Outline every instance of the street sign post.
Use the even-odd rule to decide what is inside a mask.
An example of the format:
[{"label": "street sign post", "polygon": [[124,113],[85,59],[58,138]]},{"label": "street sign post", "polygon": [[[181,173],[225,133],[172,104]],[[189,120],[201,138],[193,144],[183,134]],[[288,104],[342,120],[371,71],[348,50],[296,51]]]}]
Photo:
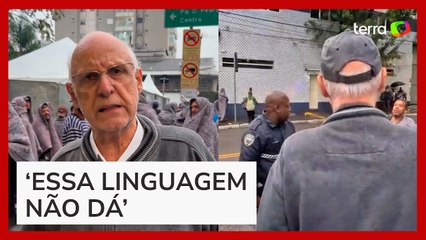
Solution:
[{"label": "street sign post", "polygon": [[198,85],[199,79],[199,64],[198,62],[188,61],[182,61],[182,67],[181,72],[182,70],[181,79],[181,88],[186,88],[184,89],[191,88],[198,89],[199,83]]},{"label": "street sign post", "polygon": [[201,37],[199,29],[186,29],[183,33],[183,45],[182,54],[181,77],[181,94],[187,98],[192,98],[194,94],[198,92],[199,82],[199,75],[200,53]]},{"label": "street sign post", "polygon": [[183,35],[183,45],[182,54],[183,52],[182,59],[185,61],[199,61],[200,57],[200,42],[201,44],[200,30],[198,29],[192,29],[188,30],[184,30]]},{"label": "street sign post", "polygon": [[182,9],[180,10],[165,10],[165,28],[186,27],[201,26],[205,26],[218,25],[218,9]]}]

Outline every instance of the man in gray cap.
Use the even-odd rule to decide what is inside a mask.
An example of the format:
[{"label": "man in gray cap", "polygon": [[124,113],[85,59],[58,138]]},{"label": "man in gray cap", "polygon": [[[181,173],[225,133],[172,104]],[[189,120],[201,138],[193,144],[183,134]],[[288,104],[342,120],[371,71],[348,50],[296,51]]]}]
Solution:
[{"label": "man in gray cap", "polygon": [[417,194],[416,155],[417,149],[416,132],[412,129],[391,124],[383,112],[373,107],[380,93],[386,84],[386,69],[382,67],[379,52],[373,41],[365,35],[358,35],[350,30],[328,39],[324,44],[321,56],[321,71],[316,78],[322,94],[329,98],[334,113],[319,127],[295,133],[285,141],[277,159],[269,172],[258,214],[257,230],[289,230],[293,231],[314,230],[416,230],[417,224]]}]

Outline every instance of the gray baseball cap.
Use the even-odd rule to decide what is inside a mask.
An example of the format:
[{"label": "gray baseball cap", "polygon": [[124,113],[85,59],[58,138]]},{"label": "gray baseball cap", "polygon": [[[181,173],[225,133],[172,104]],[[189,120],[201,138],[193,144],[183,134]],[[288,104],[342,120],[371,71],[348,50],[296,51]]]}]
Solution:
[{"label": "gray baseball cap", "polygon": [[[321,57],[321,70],[326,80],[339,83],[352,84],[364,82],[370,80],[380,72],[382,65],[379,51],[370,37],[362,34],[357,34],[352,31],[345,31],[326,40],[323,46]],[[371,66],[371,71],[351,76],[344,76],[339,73],[345,65],[352,61],[361,61]]]}]

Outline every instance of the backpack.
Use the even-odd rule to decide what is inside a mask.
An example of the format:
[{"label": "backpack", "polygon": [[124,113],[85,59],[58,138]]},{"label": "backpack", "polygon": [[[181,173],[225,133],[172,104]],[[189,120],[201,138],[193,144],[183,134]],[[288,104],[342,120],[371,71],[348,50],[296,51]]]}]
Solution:
[{"label": "backpack", "polygon": [[246,110],[249,111],[254,111],[255,109],[255,105],[254,100],[252,97],[251,99],[247,98],[246,106]]}]

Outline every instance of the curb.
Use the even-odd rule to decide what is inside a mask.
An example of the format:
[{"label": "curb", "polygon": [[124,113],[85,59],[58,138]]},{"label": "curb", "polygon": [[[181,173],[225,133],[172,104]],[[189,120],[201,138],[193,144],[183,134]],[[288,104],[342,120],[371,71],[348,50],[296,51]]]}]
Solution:
[{"label": "curb", "polygon": [[[221,126],[219,126],[219,130],[232,129],[237,128],[248,127],[249,124],[247,123],[244,123],[240,124],[233,124]],[[296,120],[290,121],[295,124],[300,123],[317,123],[322,122],[326,119],[311,119],[307,120]]]},{"label": "curb", "polygon": [[[219,130],[232,129],[246,127],[248,127],[249,124],[247,123],[243,123],[241,124],[234,124],[219,126]],[[296,120],[290,121],[295,124],[300,123],[319,123],[324,121],[326,119],[310,119],[306,120]],[[416,113],[407,113],[406,116],[415,116],[418,114]]]}]

